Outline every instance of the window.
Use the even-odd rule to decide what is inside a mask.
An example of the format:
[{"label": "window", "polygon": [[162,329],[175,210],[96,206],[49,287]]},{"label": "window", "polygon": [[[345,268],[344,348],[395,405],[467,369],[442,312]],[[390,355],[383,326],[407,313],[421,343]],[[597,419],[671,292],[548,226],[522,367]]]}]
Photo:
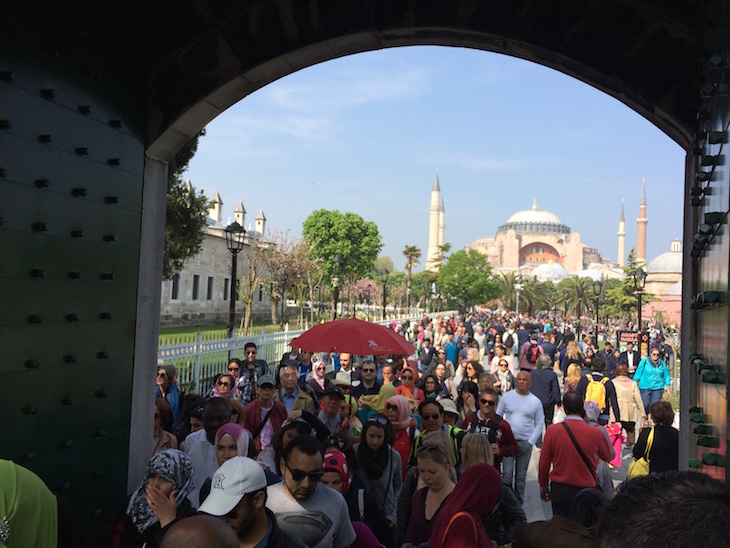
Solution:
[{"label": "window", "polygon": [[192,295],[192,300],[194,301],[198,301],[199,299],[200,277],[200,275],[195,274],[194,276],[193,274]]},{"label": "window", "polygon": [[171,300],[175,301],[179,299],[179,295],[180,277],[178,273],[172,278],[171,287]]},{"label": "window", "polygon": [[258,298],[259,302],[262,302],[263,298],[263,289],[260,285],[259,287],[259,291]]},{"label": "window", "polygon": [[207,279],[207,284],[206,299],[207,301],[211,301],[213,300],[214,288],[214,277],[209,276]]},{"label": "window", "polygon": [[225,278],[224,277],[223,292],[223,300],[224,302],[229,301],[230,280],[231,279]]}]

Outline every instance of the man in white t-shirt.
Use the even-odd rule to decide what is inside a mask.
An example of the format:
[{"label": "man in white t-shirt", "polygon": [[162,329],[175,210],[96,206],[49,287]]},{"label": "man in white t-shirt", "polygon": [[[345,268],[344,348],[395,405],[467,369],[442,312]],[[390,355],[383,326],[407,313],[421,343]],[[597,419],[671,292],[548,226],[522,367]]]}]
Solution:
[{"label": "man in white t-shirt", "polygon": [[532,381],[529,371],[520,371],[517,375],[515,381],[516,389],[508,391],[500,398],[496,413],[504,418],[510,425],[519,447],[517,455],[513,457],[505,457],[502,463],[503,477],[513,485],[515,494],[519,502],[523,504],[527,472],[532,452],[532,448],[541,436],[544,424],[544,413],[542,401],[529,391]]},{"label": "man in white t-shirt", "polygon": [[283,474],[283,482],[268,487],[266,507],[274,513],[279,525],[283,531],[302,541],[311,548],[345,548],[355,541],[356,535],[351,523],[347,504],[340,493],[319,483],[323,472],[323,452],[321,444],[312,436],[299,436],[291,441],[285,449],[279,464]]}]

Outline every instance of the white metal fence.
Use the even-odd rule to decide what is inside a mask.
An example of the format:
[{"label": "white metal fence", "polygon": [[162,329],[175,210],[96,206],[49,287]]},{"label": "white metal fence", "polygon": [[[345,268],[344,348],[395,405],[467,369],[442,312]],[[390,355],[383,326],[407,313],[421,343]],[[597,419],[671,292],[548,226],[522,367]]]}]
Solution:
[{"label": "white metal fence", "polygon": [[[236,357],[244,361],[243,350],[246,343],[253,342],[257,345],[258,357],[270,364],[278,364],[284,353],[288,351],[291,340],[305,332],[306,328],[302,330],[289,331],[288,326],[286,331],[275,333],[266,333],[262,330],[260,334],[239,338],[235,336],[230,339],[213,339],[205,340],[199,332],[195,341],[161,346],[158,350],[158,358],[176,367],[178,387],[184,392],[204,394],[211,388],[213,377],[226,370],[229,357]],[[413,321],[422,318],[422,316],[407,316],[375,321],[382,325],[390,325],[393,321],[400,322],[407,320]],[[454,315],[454,311],[438,313],[445,315]]]}]

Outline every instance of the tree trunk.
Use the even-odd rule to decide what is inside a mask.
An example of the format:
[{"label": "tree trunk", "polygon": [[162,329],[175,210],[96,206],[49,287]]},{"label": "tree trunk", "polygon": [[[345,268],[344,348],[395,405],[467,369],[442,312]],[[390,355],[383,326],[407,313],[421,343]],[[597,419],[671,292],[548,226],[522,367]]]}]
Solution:
[{"label": "tree trunk", "polygon": [[248,303],[246,303],[246,307],[244,315],[243,326],[243,335],[244,337],[248,335],[249,328],[251,317],[251,308]]},{"label": "tree trunk", "polygon": [[278,324],[279,322],[278,311],[278,305],[279,301],[272,298],[270,302],[271,302],[271,320],[272,324]]}]

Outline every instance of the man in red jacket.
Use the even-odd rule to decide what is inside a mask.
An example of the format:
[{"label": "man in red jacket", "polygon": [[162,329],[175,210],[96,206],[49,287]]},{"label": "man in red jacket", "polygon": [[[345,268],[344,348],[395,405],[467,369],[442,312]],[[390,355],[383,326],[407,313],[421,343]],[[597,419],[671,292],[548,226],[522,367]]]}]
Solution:
[{"label": "man in red jacket", "polygon": [[[584,419],[583,401],[580,396],[573,392],[565,395],[563,399],[563,407],[567,416],[563,423],[552,424],[547,428],[539,461],[538,479],[541,490],[541,499],[546,502],[552,501],[553,514],[569,517],[569,511],[575,497],[582,489],[595,487],[598,483],[596,471],[599,459],[609,462],[614,456],[614,450],[604,430],[600,428],[590,426]],[[551,483],[548,488],[548,477]]]},{"label": "man in red jacket", "polygon": [[265,450],[271,442],[274,434],[280,428],[287,417],[287,410],[284,403],[273,400],[275,392],[275,382],[273,377],[269,375],[263,375],[257,379],[257,398],[245,406],[243,417],[244,427],[250,431],[257,451],[261,452]]}]

